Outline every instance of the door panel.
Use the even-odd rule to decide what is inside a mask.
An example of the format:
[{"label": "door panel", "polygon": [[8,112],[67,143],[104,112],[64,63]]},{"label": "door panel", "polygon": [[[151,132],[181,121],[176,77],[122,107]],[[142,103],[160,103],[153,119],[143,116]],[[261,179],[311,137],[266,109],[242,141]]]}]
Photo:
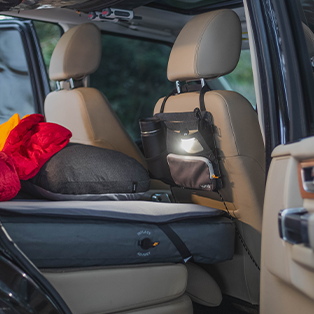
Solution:
[{"label": "door panel", "polygon": [[279,212],[284,209],[303,208],[311,215],[308,221],[309,236],[311,245],[313,244],[314,224],[314,199],[307,198],[314,194],[304,195],[302,185],[300,184],[301,176],[301,167],[306,162],[314,159],[314,137],[310,137],[299,142],[288,145],[282,145],[275,148],[272,155],[273,159],[270,168],[267,181],[264,208],[262,239],[261,296],[261,314],[282,313],[288,314],[297,313],[307,314],[314,313],[314,252],[312,247],[301,244],[292,244],[280,238],[278,218]]}]

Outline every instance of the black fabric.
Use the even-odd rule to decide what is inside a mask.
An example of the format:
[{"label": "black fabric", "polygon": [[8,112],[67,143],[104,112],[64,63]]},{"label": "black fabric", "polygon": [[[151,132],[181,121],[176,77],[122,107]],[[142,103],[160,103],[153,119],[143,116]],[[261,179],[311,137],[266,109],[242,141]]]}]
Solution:
[{"label": "black fabric", "polygon": [[157,226],[164,232],[174,245],[180,254],[184,261],[185,262],[186,262],[191,259],[192,255],[191,253],[185,244],[181,239],[168,224],[161,224]]},{"label": "black fabric", "polygon": [[[200,110],[202,111],[206,111],[206,109],[204,99],[205,93],[211,89],[209,87],[206,83],[202,88],[202,85],[200,84],[188,85],[190,84],[186,84],[181,87],[181,93],[185,93],[199,91],[200,93],[200,100],[199,98],[200,104]],[[169,95],[164,98],[160,109],[160,113],[164,113],[165,106],[167,101],[169,98],[170,97],[177,94],[177,89],[174,89]]]},{"label": "black fabric", "polygon": [[[162,137],[158,142],[165,141],[166,150],[160,152],[155,156],[146,159],[151,176],[173,186],[179,183],[187,180],[179,180],[173,176],[174,172],[170,171],[168,158],[169,154],[174,154],[184,156],[195,157],[195,156],[207,158],[212,165],[213,172],[206,182],[206,184],[202,184],[197,187],[193,185],[193,187],[185,185],[178,185],[185,188],[190,188],[200,190],[208,189],[217,190],[222,188],[222,184],[218,160],[215,154],[217,153],[214,135],[214,131],[213,118],[210,112],[202,111],[197,107],[193,112],[163,113],[158,113],[154,115],[154,119],[159,122],[163,130],[158,134]],[[189,151],[185,150],[182,142],[190,139],[196,142],[201,146],[201,150]],[[145,156],[148,157],[146,152],[151,151],[150,146],[153,145],[152,137],[144,139],[142,134]],[[185,176],[189,178],[199,175],[198,171],[194,172],[187,168],[180,176],[181,179]],[[206,86],[202,89],[201,94],[206,93]],[[191,181],[198,182],[197,178]]]},{"label": "black fabric", "polygon": [[[101,201],[97,202],[79,201],[56,202],[46,201],[12,201],[0,203],[0,220],[11,238],[36,266],[42,268],[50,268],[83,267],[136,264],[143,263],[157,263],[182,262],[183,259],[173,242],[173,235],[170,235],[171,241],[164,231],[160,228],[159,224],[167,224],[184,244],[195,262],[208,264],[221,262],[232,258],[234,251],[235,230],[233,221],[225,216],[224,211],[193,204],[160,203],[143,201]],[[144,239],[149,239],[150,243],[158,243],[142,248]]]},{"label": "black fabric", "polygon": [[202,85],[200,84],[195,84],[191,85],[189,84],[185,84],[181,87],[181,91],[182,93],[186,92],[190,92],[199,91],[202,89]]},{"label": "black fabric", "polygon": [[177,90],[175,88],[169,95],[165,97],[163,101],[160,109],[160,113],[163,113],[164,111],[165,106],[166,102],[170,96],[172,96],[176,94]]},{"label": "black fabric", "polygon": [[206,111],[206,109],[204,100],[205,96],[205,93],[210,90],[210,89],[206,83],[203,88],[202,86],[202,88],[200,92],[200,110],[202,111]]},{"label": "black fabric", "polygon": [[[78,196],[85,195],[87,200],[97,194],[137,193],[147,191],[149,188],[150,180],[147,172],[141,164],[134,159],[122,153],[112,150],[87,145],[75,144],[68,144],[66,147],[56,154],[48,160],[35,177],[27,181],[27,185],[22,183],[22,188],[30,193],[37,194],[41,194],[41,189],[45,190],[58,195],[60,201],[63,195],[67,196],[65,199],[69,200],[69,195]],[[43,196],[49,199],[49,193],[44,193]],[[39,189],[32,189],[31,184]]]}]

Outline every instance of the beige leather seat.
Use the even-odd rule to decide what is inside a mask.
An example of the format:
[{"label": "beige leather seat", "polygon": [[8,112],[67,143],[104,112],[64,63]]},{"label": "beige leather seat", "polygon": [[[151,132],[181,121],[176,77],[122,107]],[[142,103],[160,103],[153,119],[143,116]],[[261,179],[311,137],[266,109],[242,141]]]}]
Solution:
[{"label": "beige leather seat", "polygon": [[[43,273],[61,295],[74,314],[106,313],[161,314],[192,314],[193,310],[190,297],[195,301],[210,306],[218,306],[222,300],[221,292],[214,280],[200,268],[191,265],[171,264],[173,265],[142,265],[72,269],[66,269],[42,270]],[[53,92],[48,95],[45,102],[45,112],[47,121],[58,123],[70,129],[74,135],[70,141],[118,150],[134,158],[145,165],[145,160],[126,132],[104,95],[94,88],[82,87],[82,79],[96,70],[100,62],[101,49],[100,32],[94,24],[82,24],[71,29],[62,36],[53,53],[49,71],[50,78],[59,82],[69,81],[72,86],[71,90],[61,89]],[[192,275],[188,282],[188,275],[187,268]],[[206,282],[206,289],[200,289]],[[200,286],[195,283],[200,282]]]},{"label": "beige leather seat", "polygon": [[[228,207],[231,214],[238,219],[236,223],[257,263],[260,264],[260,239],[265,179],[265,158],[263,141],[256,113],[249,102],[241,95],[232,91],[210,91],[205,94],[205,108],[212,113],[216,130],[215,138],[218,150],[223,186],[220,192]],[[236,66],[238,62],[241,48],[241,24],[237,15],[231,10],[221,10],[202,14],[195,17],[187,23],[178,36],[170,55],[168,66],[168,80],[173,81],[194,81],[202,79],[211,80],[230,73]],[[233,260],[215,265],[202,265],[217,281],[224,293],[255,304],[259,303],[259,271],[237,238],[236,245],[236,252]],[[199,106],[199,91],[179,94],[169,97],[165,105],[164,112],[181,112],[192,111]],[[181,201],[190,201],[207,206],[221,209],[225,208],[218,194],[213,192],[190,193],[186,190],[178,189],[175,197]],[[156,104],[154,113],[159,113],[164,97]]]},{"label": "beige leather seat", "polygon": [[82,80],[87,76],[96,71],[99,66],[101,57],[101,35],[99,30],[94,24],[86,23],[72,28],[63,35],[56,46],[51,59],[49,71],[50,79],[58,82],[59,87],[61,82],[70,80],[71,90],[57,90],[47,95],[45,102],[45,113],[47,121],[60,124],[69,129],[73,135],[70,142],[81,143],[115,150],[119,151],[134,158],[146,167],[145,159],[126,131],[104,95],[96,89],[83,87]]}]

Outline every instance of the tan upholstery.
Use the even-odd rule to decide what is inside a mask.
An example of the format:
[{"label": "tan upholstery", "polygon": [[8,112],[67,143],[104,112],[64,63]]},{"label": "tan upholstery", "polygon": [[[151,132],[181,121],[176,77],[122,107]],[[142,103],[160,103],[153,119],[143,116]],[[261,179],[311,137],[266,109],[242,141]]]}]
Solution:
[{"label": "tan upholstery", "polygon": [[237,15],[231,10],[220,10],[202,14],[195,17],[187,23],[178,36],[171,52],[168,65],[168,79],[171,81],[180,81],[197,79],[202,78],[215,78],[230,73],[236,66],[240,55],[242,35],[241,24]]},{"label": "tan upholstery", "polygon": [[208,307],[214,307],[219,306],[222,300],[222,296],[221,291],[219,287],[212,277],[203,269],[199,266],[195,264],[191,263],[187,263],[186,266],[188,270],[188,280],[187,285],[186,292],[194,302],[204,305]]},{"label": "tan upholstery", "polygon": [[313,33],[308,26],[303,23],[302,24],[305,36],[307,46],[309,55],[310,58],[314,57],[314,35]]},{"label": "tan upholstery", "polygon": [[[115,113],[104,95],[94,88],[88,88],[82,87],[69,90],[61,90],[55,91],[47,95],[45,102],[45,114],[47,122],[52,122],[60,124],[69,129],[73,135],[70,142],[81,143],[116,150],[134,158],[146,167],[145,159],[126,131],[124,127]],[[50,66],[50,79],[59,81],[71,79],[79,80],[97,70],[100,62],[101,52],[101,35],[99,29],[91,23],[87,23],[74,27],[69,30],[62,36],[55,49],[52,56]]]},{"label": "tan upholstery", "polygon": [[71,142],[81,143],[116,150],[126,154],[134,158],[145,166],[146,164],[143,156],[128,134],[104,95],[94,88],[77,88],[72,90],[63,90],[53,92],[47,95],[45,102],[45,113],[47,121],[57,123],[71,130],[72,134]]},{"label": "tan upholstery", "polygon": [[183,296],[173,301],[144,308],[125,312],[121,312],[117,314],[193,314],[193,308],[192,303],[190,299],[187,295],[183,295]]},{"label": "tan upholstery", "polygon": [[[137,266],[87,269],[59,270],[43,270],[43,274],[50,282],[68,305],[73,314],[81,314],[123,312],[128,310],[141,308],[164,303],[177,299],[184,294],[187,283],[187,270],[185,266],[181,264],[171,265],[145,265]],[[189,302],[185,299],[183,307],[191,308]],[[193,313],[188,310],[186,313]],[[152,311],[152,313],[162,313],[156,312]]]},{"label": "tan upholstery", "polygon": [[96,71],[100,64],[101,52],[101,35],[99,29],[93,23],[87,23],[72,28],[65,33],[61,38],[55,48],[50,61],[49,74],[51,80],[60,81],[66,80],[72,78],[78,80]]},{"label": "tan upholstery", "polygon": [[[265,178],[265,156],[262,136],[260,130],[256,113],[250,104],[244,97],[237,93],[229,91],[213,91],[205,93],[205,106],[207,110],[212,113],[216,132],[215,138],[220,158],[220,166],[224,188],[219,191],[226,201],[233,204],[229,209],[232,214],[242,221],[250,225],[255,229],[260,232],[261,228]],[[193,111],[197,107],[199,107],[199,92],[182,94],[171,97],[166,101],[165,112]],[[207,202],[194,196],[194,202],[204,205],[211,206],[210,198],[214,200],[213,208],[220,199],[216,192],[210,192],[208,196]],[[160,99],[156,105],[154,113],[158,113],[163,99]]]},{"label": "tan upholstery", "polygon": [[[231,214],[238,219],[237,224],[239,229],[257,262],[260,263],[260,255],[263,201],[265,188],[265,156],[263,140],[259,125],[257,114],[247,100],[238,93],[230,91],[208,91],[204,99],[206,110],[212,113],[215,127],[215,137],[223,183],[223,187],[220,192],[227,204]],[[196,80],[202,78],[214,78],[228,73],[234,69],[238,61],[241,47],[241,31],[240,22],[236,14],[230,10],[220,10],[215,12],[209,12],[195,17],[185,25],[178,37],[170,56],[168,67],[168,78],[173,81],[178,80]],[[203,266],[217,281],[223,293],[242,299],[254,304],[259,303],[259,272],[244,249],[239,239],[236,239],[234,260],[214,265]],[[191,201],[195,203],[221,209],[225,209],[218,194],[214,192],[191,192],[181,189],[173,189],[176,199],[182,202]],[[169,97],[166,103],[164,112],[192,112],[199,104],[199,92],[189,92]],[[153,113],[158,113],[164,98],[160,98]]]}]

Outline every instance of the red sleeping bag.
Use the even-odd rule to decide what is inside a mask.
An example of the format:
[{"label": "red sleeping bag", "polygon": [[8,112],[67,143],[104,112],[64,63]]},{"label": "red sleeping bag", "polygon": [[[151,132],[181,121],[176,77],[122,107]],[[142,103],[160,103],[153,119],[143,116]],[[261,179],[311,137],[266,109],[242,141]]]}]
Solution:
[{"label": "red sleeping bag", "polygon": [[[45,120],[43,116],[39,114],[33,114],[21,120],[19,124],[11,131],[0,154],[0,167],[1,171],[0,180],[0,201],[8,200],[16,195],[20,188],[20,184],[19,180],[27,180],[35,176],[47,160],[67,145],[72,135],[69,130],[57,124],[44,122]],[[16,177],[18,175],[18,181]]]}]

